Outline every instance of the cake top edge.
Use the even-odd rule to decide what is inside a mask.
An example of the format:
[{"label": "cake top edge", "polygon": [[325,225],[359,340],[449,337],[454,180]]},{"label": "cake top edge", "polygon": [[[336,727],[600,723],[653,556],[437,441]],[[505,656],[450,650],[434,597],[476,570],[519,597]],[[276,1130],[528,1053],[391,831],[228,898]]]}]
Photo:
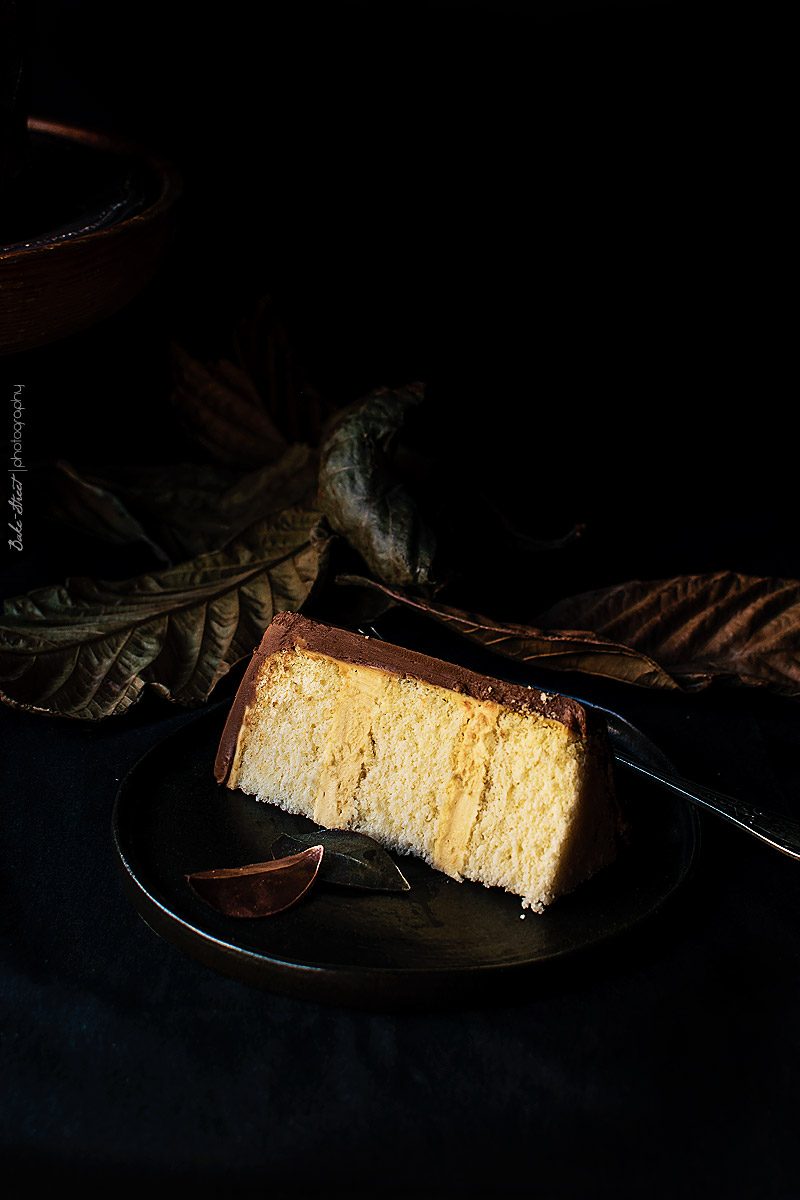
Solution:
[{"label": "cake top edge", "polygon": [[256,652],[261,659],[279,650],[297,647],[339,659],[351,665],[368,667],[415,679],[484,701],[494,701],[521,712],[541,715],[560,722],[576,733],[586,737],[589,722],[586,708],[579,702],[556,692],[544,691],[538,687],[518,684],[479,673],[469,668],[410,649],[382,639],[313,620],[300,614],[287,612],[276,614],[266,631]]},{"label": "cake top edge", "polygon": [[215,767],[215,775],[219,782],[225,782],[228,776],[240,728],[247,708],[254,698],[261,663],[272,655],[283,650],[300,649],[342,661],[353,666],[370,668],[414,679],[483,701],[491,701],[527,715],[538,715],[559,722],[576,736],[585,737],[594,732],[590,715],[581,703],[566,696],[484,675],[454,663],[350,630],[316,621],[297,613],[281,612],[276,614],[264,634],[238,689],[223,734]]}]

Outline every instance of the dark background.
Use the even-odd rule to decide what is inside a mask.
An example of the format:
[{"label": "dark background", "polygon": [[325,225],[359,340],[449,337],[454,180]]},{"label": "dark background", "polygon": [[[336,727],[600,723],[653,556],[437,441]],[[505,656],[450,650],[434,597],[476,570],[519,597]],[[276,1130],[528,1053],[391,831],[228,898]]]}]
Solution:
[{"label": "dark background", "polygon": [[708,566],[763,571],[763,538],[782,554],[794,471],[780,363],[787,325],[780,306],[787,156],[780,26],[769,7],[706,4],[232,3],[200,13],[193,6],[145,3],[124,16],[100,3],[39,2],[30,91],[34,113],[130,136],[167,154],[185,175],[185,197],[171,259],[144,297],[101,330],[13,364],[18,375],[41,379],[39,450],[76,460],[169,458],[184,449],[170,423],[166,348],[173,338],[204,359],[226,352],[230,332],[266,291],[274,296],[319,388],[345,401],[380,383],[428,382],[425,437],[440,460],[447,486],[489,485],[525,525],[548,535],[588,519],[614,576],[704,570],[703,560],[675,549],[685,529],[702,527]]},{"label": "dark background", "polygon": [[[382,382],[428,381],[424,436],[441,462],[443,486],[462,489],[466,521],[478,479],[532,532],[561,532],[577,519],[589,524],[572,580],[575,587],[721,568],[798,578],[793,405],[785,374],[788,116],[784,29],[771,6],[694,4],[230,3],[218,6],[38,2],[31,88],[33,113],[127,135],[165,152],[184,173],[185,195],[176,240],[160,277],[129,308],[86,334],[3,363],[8,379],[27,383],[27,451],[37,460],[170,462],[190,451],[169,406],[168,344],[176,339],[202,359],[225,353],[232,328],[266,291],[275,297],[319,387],[344,400]],[[122,719],[94,728],[3,708],[2,1154],[12,1195],[38,1195],[73,1181],[89,1195],[256,1192],[301,1195],[477,1195],[555,1200],[726,1195],[747,1200],[793,1200],[796,1187],[798,946],[796,865],[718,822],[705,820],[699,869],[675,905],[629,939],[536,980],[529,994],[435,1014],[361,1013],[262,993],[204,969],[151,934],[123,895],[114,872],[108,824],[118,780],[152,743],[192,717],[150,696]],[[798,815],[796,704],[741,690],[667,698],[611,687],[606,696],[700,781]],[[98,566],[96,557],[32,511],[25,546],[2,580],[6,596]]]}]

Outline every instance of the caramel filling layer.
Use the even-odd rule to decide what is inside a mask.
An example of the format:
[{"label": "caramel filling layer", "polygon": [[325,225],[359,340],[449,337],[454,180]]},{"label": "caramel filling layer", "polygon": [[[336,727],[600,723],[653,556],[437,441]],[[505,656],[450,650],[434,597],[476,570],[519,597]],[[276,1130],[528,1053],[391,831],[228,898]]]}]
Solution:
[{"label": "caramel filling layer", "polygon": [[[315,798],[313,818],[319,825],[346,828],[357,816],[359,787],[375,757],[374,723],[383,701],[397,704],[396,680],[370,668],[338,664],[342,677],[342,689],[323,753],[318,787]],[[452,876],[459,877],[464,864],[486,786],[489,765],[496,742],[496,730],[501,708],[497,703],[479,701],[453,693],[450,702],[462,712],[462,734],[454,754],[451,779],[442,797],[429,848],[433,865]]]},{"label": "caramel filling layer", "polygon": [[346,826],[354,815],[358,787],[366,771],[368,760],[374,757],[374,746],[372,732],[375,709],[388,682],[381,674],[366,668],[340,666],[343,677],[343,687],[323,754],[319,786],[315,801],[313,819],[319,824],[330,828]]},{"label": "caramel filling layer", "polygon": [[462,740],[456,752],[453,777],[449,785],[446,799],[443,803],[437,828],[434,852],[435,865],[447,874],[458,877],[466,859],[471,835],[476,823],[481,801],[485,791],[489,764],[496,742],[496,729],[501,707],[495,703],[461,700],[466,711]]}]

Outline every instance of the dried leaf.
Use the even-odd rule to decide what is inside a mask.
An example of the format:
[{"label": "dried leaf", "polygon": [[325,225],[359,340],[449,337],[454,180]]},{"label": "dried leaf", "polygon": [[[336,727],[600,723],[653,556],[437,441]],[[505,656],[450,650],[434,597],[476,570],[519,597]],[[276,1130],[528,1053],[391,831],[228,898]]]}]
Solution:
[{"label": "dried leaf", "polygon": [[393,473],[389,452],[391,441],[401,428],[408,409],[419,404],[423,397],[423,385],[415,384],[401,390],[379,389],[339,419],[322,447],[319,480],[319,503],[332,528],[346,538],[376,575],[388,584],[417,585],[429,582],[435,548],[435,537],[423,519],[416,503],[403,484]]},{"label": "dried leaf", "polygon": [[527,560],[534,556],[547,552],[563,549],[576,543],[584,536],[586,526],[580,522],[559,536],[548,538],[536,537],[515,526],[508,515],[495,505],[486,505],[496,522],[498,540],[502,545]]},{"label": "dried leaf", "polygon": [[286,449],[287,441],[267,411],[260,395],[251,379],[241,367],[225,360],[211,364],[202,364],[176,345],[173,349],[175,383],[169,401],[182,417],[195,439],[216,461],[228,466],[251,469],[276,460]]},{"label": "dried leaf", "polygon": [[186,877],[194,891],[210,906],[227,916],[242,918],[257,918],[280,913],[293,905],[307,893],[317,877],[324,853],[322,845],[317,844],[291,856],[276,860],[227,869],[217,869],[190,874]]},{"label": "dried leaf", "polygon": [[257,306],[252,318],[241,325],[234,338],[236,362],[252,380],[275,426],[292,442],[305,442],[317,446],[325,420],[329,415],[329,407],[311,382],[291,343],[285,327],[270,297],[263,297]]},{"label": "dried leaf", "polygon": [[777,692],[792,696],[800,695],[800,585],[798,581],[748,576],[726,571],[711,574],[684,576],[651,582],[634,581],[572,597],[557,604],[537,619],[553,628],[580,626],[614,642],[623,641],[636,652],[653,658],[686,688],[698,689],[717,678],[749,685],[765,685]]},{"label": "dried leaf", "polygon": [[591,673],[642,686],[689,690],[700,690],[716,680],[747,685],[760,685],[787,696],[800,696],[800,582],[723,572],[650,582],[635,581],[571,597],[537,617],[537,626],[512,625],[425,600],[361,577],[341,576],[336,581],[376,588],[392,599],[436,619],[455,632],[505,657],[550,668]]},{"label": "dried leaf", "polygon": [[272,855],[277,859],[292,851],[308,845],[323,845],[325,854],[320,874],[321,881],[359,889],[396,892],[409,890],[410,886],[389,854],[377,841],[362,833],[350,830],[320,830],[307,834],[282,834],[271,846]]},{"label": "dried leaf", "polygon": [[[306,445],[291,445],[277,461],[243,475],[214,465],[188,463],[171,466],[124,467],[90,471],[83,477],[66,464],[61,464],[60,511],[55,515],[69,515],[71,524],[102,538],[106,527],[112,531],[108,539],[145,540],[165,562],[178,562],[221,548],[254,522],[283,509],[299,507],[311,510],[316,506],[316,458]],[[92,497],[93,508],[87,511],[85,496]]]},{"label": "dried leaf", "polygon": [[309,380],[291,344],[285,328],[269,296],[258,304],[252,319],[243,323],[233,338],[234,360],[225,359],[212,363],[200,363],[179,346],[173,348],[175,382],[169,402],[182,417],[189,432],[215,461],[227,466],[250,469],[275,461],[289,444],[299,442],[317,446],[325,423],[332,410]]},{"label": "dried leaf", "polygon": [[55,469],[52,502],[52,515],[65,524],[102,541],[117,545],[128,545],[140,542],[147,544],[161,562],[167,563],[169,559],[162,547],[151,539],[142,525],[119,498],[98,483],[82,477],[68,462],[58,461]]},{"label": "dried leaf", "polygon": [[594,634],[580,631],[555,631],[494,621],[489,618],[409,595],[398,588],[390,588],[369,579],[351,576],[338,576],[336,582],[376,588],[396,601],[433,618],[460,635],[508,658],[553,669],[581,671],[611,677],[642,686],[676,689],[679,685],[655,661],[627,646],[616,644]]},{"label": "dried leaf", "polygon": [[138,699],[147,684],[178,704],[201,704],[232,665],[253,651],[276,610],[299,610],[325,563],[328,541],[315,513],[288,511],[250,527],[223,549],[174,567],[121,582],[96,582],[82,577],[5,601],[0,608],[0,698],[14,705],[56,715],[96,719],[123,712]]},{"label": "dried leaf", "polygon": [[516,524],[478,479],[470,484],[472,501],[466,518],[462,488],[447,486],[440,469],[436,484],[442,500],[428,504],[425,511],[431,513],[437,539],[437,578],[457,587],[461,603],[471,609],[491,612],[498,596],[529,597],[533,591],[555,597],[563,594],[558,583],[574,566],[578,557],[577,549],[585,532],[585,525],[577,524],[556,534],[542,536],[546,526],[536,527],[536,514],[522,513],[525,525]]}]

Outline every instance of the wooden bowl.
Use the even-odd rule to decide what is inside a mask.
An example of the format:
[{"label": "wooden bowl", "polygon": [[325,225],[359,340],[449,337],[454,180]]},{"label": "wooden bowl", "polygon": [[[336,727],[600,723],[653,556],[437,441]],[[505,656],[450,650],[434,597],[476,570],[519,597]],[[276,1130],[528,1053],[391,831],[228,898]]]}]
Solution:
[{"label": "wooden bowl", "polygon": [[23,219],[13,243],[0,246],[0,354],[6,355],[32,349],[79,332],[122,309],[155,276],[169,245],[181,184],[179,174],[159,156],[121,139],[54,122],[29,119],[29,134],[37,153],[38,176],[27,183],[35,202],[24,196],[17,207]]}]

